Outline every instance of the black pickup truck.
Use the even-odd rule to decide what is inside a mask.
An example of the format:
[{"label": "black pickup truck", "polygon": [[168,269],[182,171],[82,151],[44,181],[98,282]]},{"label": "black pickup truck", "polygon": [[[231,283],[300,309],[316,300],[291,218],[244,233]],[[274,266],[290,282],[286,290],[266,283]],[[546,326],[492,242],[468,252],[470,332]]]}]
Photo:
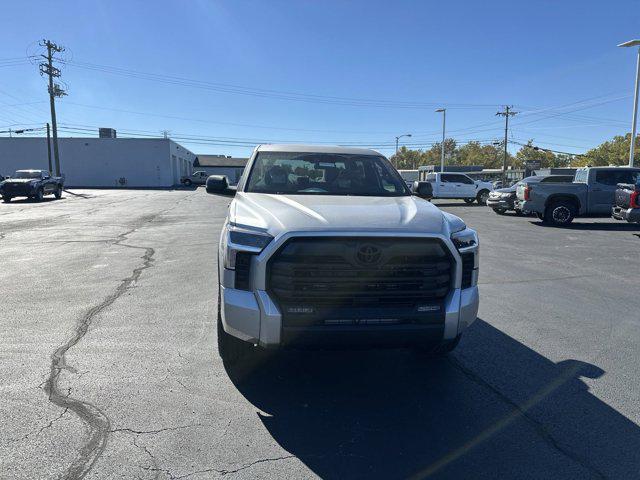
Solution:
[{"label": "black pickup truck", "polygon": [[19,170],[15,172],[14,176],[6,179],[0,183],[0,194],[4,202],[10,202],[13,197],[26,197],[41,201],[45,195],[54,195],[56,199],[61,198],[63,189],[63,177],[52,177],[49,172],[45,170]]},{"label": "black pickup truck", "polygon": [[634,184],[618,184],[615,195],[615,203],[612,209],[612,218],[619,220],[625,220],[631,223],[640,223],[640,183]]}]

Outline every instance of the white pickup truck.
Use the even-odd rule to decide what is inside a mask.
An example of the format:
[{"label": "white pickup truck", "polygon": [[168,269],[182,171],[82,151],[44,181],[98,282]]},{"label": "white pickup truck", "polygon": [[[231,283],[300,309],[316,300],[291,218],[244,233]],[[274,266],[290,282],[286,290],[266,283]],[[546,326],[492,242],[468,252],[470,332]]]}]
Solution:
[{"label": "white pickup truck", "polygon": [[446,173],[433,173],[427,174],[426,181],[432,183],[433,187],[433,198],[463,199],[467,203],[472,203],[475,199],[480,205],[485,205],[491,191],[493,191],[493,186],[491,182],[485,182],[473,179],[462,173]]}]

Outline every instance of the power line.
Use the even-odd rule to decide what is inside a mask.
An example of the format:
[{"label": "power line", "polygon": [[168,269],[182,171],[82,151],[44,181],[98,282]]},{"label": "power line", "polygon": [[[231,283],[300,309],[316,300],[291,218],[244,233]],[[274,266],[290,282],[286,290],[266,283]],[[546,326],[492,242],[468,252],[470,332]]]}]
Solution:
[{"label": "power line", "polygon": [[495,108],[496,104],[449,103],[441,102],[401,101],[334,96],[275,90],[204,81],[169,75],[145,72],[116,67],[85,62],[59,60],[70,66],[117,75],[169,84],[203,89],[226,93],[284,100],[349,106],[387,108],[406,108],[429,109],[442,104],[446,104],[447,108],[473,109],[482,108]]}]

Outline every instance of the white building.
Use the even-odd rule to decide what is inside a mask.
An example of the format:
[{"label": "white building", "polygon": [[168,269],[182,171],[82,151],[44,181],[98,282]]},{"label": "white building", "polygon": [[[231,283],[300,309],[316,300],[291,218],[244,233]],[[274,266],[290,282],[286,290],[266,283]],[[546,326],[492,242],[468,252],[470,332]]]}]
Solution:
[{"label": "white building", "polygon": [[199,154],[195,160],[193,166],[194,171],[203,171],[210,175],[222,175],[227,176],[230,185],[237,184],[246,166],[248,159],[246,158],[229,157],[222,155],[205,155]]},{"label": "white building", "polygon": [[[165,188],[180,185],[180,178],[191,174],[196,156],[190,151],[170,139],[156,138],[59,138],[60,170],[65,176],[65,186],[80,188],[82,187]],[[1,137],[0,142],[0,175],[12,175],[16,169],[48,169],[47,138],[33,137]],[[52,151],[52,163],[55,167]]]}]

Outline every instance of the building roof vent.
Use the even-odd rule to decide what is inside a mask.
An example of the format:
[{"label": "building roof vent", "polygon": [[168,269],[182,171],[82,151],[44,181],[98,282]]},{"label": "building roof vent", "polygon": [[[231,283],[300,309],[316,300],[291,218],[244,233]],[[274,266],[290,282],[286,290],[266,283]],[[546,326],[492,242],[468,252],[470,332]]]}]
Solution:
[{"label": "building roof vent", "polygon": [[116,130],[112,128],[99,128],[99,138],[117,138],[116,134]]}]

